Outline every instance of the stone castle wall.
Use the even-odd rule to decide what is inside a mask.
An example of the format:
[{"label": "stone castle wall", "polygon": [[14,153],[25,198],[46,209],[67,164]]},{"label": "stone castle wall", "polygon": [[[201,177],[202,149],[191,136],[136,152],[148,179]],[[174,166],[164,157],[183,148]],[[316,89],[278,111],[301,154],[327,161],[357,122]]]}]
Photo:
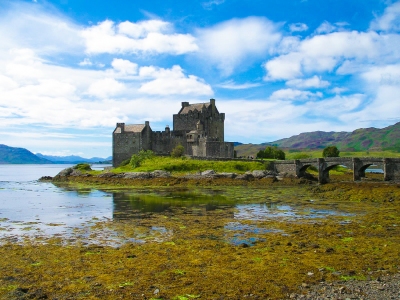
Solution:
[{"label": "stone castle wall", "polygon": [[148,121],[141,125],[126,125],[123,123],[117,123],[117,127],[114,131],[113,136],[113,165],[118,166],[121,162],[142,150],[152,150],[158,155],[169,155],[176,146],[181,145],[184,147],[186,155],[195,156],[228,157],[234,158],[234,144],[224,142],[224,129],[225,113],[219,113],[215,105],[215,100],[211,98],[209,103],[203,103],[190,105],[188,102],[182,102],[182,108],[178,114],[173,115],[173,128],[172,132],[167,125],[165,131],[152,131]]}]

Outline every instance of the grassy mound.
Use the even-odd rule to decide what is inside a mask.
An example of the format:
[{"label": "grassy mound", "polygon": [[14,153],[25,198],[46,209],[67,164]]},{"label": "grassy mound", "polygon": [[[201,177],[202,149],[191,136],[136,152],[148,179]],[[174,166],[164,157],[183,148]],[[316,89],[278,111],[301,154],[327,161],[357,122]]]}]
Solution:
[{"label": "grassy mound", "polygon": [[122,172],[128,172],[132,171],[137,172],[150,172],[156,170],[163,170],[171,172],[175,174],[190,173],[195,173],[211,169],[217,172],[226,172],[243,173],[247,171],[258,170],[263,170],[268,167],[268,163],[237,161],[211,161],[199,160],[184,158],[178,158],[154,156],[154,157],[142,161],[139,167],[134,168],[130,165],[123,166],[112,170],[117,173]]}]

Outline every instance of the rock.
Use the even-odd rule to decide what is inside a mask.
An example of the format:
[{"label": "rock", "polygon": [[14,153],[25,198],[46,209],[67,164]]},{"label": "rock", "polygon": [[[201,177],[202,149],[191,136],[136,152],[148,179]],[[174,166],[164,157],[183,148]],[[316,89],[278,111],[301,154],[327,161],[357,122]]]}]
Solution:
[{"label": "rock", "polygon": [[215,177],[220,178],[230,178],[232,179],[237,177],[237,174],[235,173],[219,173],[215,175]]},{"label": "rock", "polygon": [[206,177],[215,175],[217,173],[213,170],[208,170],[201,172],[201,174],[199,175]]},{"label": "rock", "polygon": [[264,170],[255,170],[252,172],[250,173],[255,177],[253,178],[259,179],[264,178],[267,174],[268,173]]},{"label": "rock", "polygon": [[129,172],[125,173],[123,178],[130,179],[147,179],[151,178],[151,174],[148,172]]},{"label": "rock", "polygon": [[49,181],[53,180],[53,177],[49,176],[41,176],[43,177],[39,178],[39,181]]},{"label": "rock", "polygon": [[74,171],[73,168],[69,167],[71,168],[67,168],[59,172],[56,176],[57,177],[63,177],[68,176]]},{"label": "rock", "polygon": [[250,173],[246,173],[244,174],[239,175],[234,179],[242,180],[246,180],[248,181],[254,179],[254,176]]},{"label": "rock", "polygon": [[104,172],[106,173],[102,173],[98,175],[97,176],[97,177],[102,178],[109,178],[116,177],[117,174],[110,172]]},{"label": "rock", "polygon": [[151,178],[166,178],[171,177],[171,173],[163,170],[156,170],[150,173]]}]

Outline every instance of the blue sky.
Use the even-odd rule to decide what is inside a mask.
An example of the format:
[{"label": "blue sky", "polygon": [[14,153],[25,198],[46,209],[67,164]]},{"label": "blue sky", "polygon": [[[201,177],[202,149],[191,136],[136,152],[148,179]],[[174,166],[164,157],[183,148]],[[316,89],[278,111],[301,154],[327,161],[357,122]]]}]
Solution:
[{"label": "blue sky", "polygon": [[386,127],[400,120],[400,1],[370,0],[277,0],[145,1],[85,1],[81,0],[27,1],[0,0],[0,143],[16,147],[24,147],[36,153],[59,155],[77,154],[86,157],[111,155],[111,134],[117,122],[138,124],[148,120],[153,130],[163,130],[166,124],[172,126],[172,115],[178,112],[182,101],[193,103],[205,102],[214,97],[219,111],[226,113],[225,140],[247,143],[258,143],[272,141],[308,131],[350,131],[363,127]]}]

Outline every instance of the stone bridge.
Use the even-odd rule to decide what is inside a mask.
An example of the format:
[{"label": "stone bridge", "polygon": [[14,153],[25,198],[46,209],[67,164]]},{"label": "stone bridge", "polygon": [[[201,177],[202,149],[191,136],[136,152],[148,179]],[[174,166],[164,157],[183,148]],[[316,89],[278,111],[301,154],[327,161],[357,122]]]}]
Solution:
[{"label": "stone bridge", "polygon": [[354,181],[359,181],[363,177],[365,177],[365,170],[372,165],[379,167],[384,171],[384,181],[396,180],[400,180],[400,158],[374,158],[370,157],[352,158],[332,158],[301,159],[299,160],[275,161],[272,164],[274,169],[278,172],[294,175],[300,178],[305,176],[306,169],[310,166],[314,166],[318,171],[318,181],[322,184],[329,182],[329,171],[336,166],[341,165],[345,166],[353,170],[353,177]]}]

